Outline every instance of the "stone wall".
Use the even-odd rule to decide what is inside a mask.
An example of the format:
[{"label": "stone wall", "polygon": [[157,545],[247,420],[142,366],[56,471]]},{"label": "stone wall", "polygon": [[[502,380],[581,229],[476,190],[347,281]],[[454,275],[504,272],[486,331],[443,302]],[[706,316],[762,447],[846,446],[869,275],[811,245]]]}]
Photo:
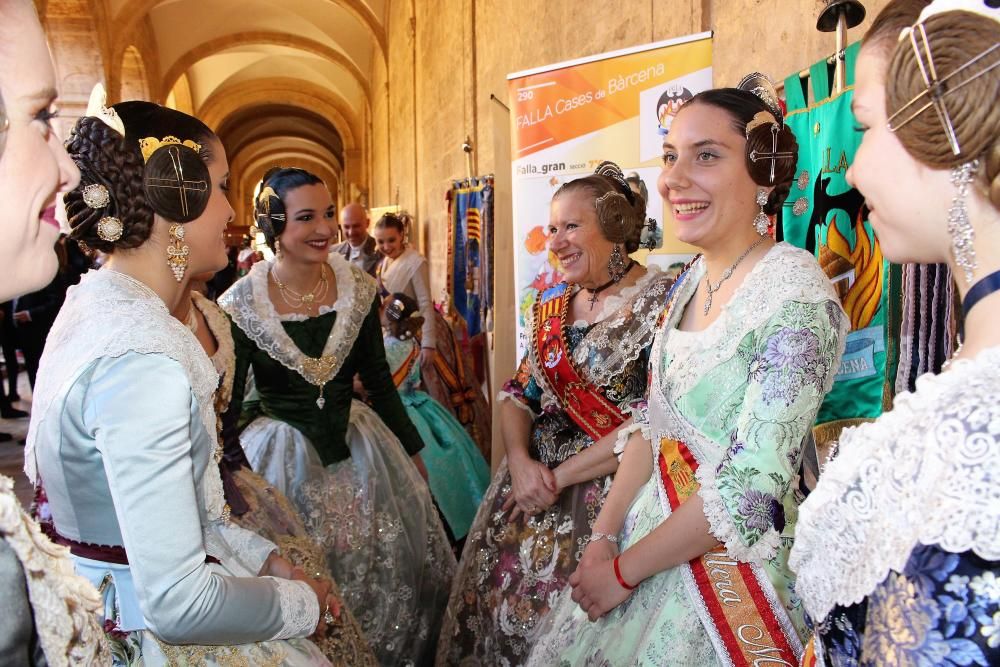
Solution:
[{"label": "stone wall", "polygon": [[[419,226],[417,240],[430,261],[433,293],[438,296],[445,284],[447,224],[445,195],[452,179],[466,176],[467,166],[461,143],[469,135],[475,147],[473,168],[476,174],[497,173],[497,239],[510,236],[510,133],[506,74],[525,69],[709,30],[714,32],[714,77],[717,85],[732,85],[748,71],[762,70],[778,80],[834,52],[835,35],[815,30],[816,15],[825,4],[820,0],[599,0],[586,3],[550,0],[400,0],[391,2],[387,22],[389,54],[387,71],[374,66],[372,85],[374,93],[372,206],[396,203],[416,214]],[[513,317],[497,317],[493,366],[498,380],[513,369]],[[513,264],[508,243],[497,257],[497,282],[511,281]],[[866,0],[868,20],[848,34],[850,42],[860,39],[869,22],[889,0]],[[513,307],[513,292],[498,284],[497,312],[510,313]],[[388,92],[384,110],[378,100],[385,83]]]}]

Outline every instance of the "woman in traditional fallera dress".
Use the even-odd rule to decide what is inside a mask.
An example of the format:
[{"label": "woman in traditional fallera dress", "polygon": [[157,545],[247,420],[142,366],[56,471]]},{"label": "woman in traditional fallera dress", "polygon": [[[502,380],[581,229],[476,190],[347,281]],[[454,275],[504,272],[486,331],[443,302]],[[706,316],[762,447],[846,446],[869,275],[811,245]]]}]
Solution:
[{"label": "woman in traditional fallera dress", "polygon": [[408,414],[418,430],[425,445],[422,456],[428,471],[428,481],[436,503],[444,517],[452,539],[458,543],[466,536],[490,479],[489,466],[466,431],[453,415],[422,389],[421,376],[419,330],[423,323],[417,303],[405,294],[390,294],[383,303],[382,318],[386,355],[393,378]]},{"label": "woman in traditional fallera dress", "polygon": [[420,342],[420,372],[425,390],[440,404],[447,408],[462,424],[474,441],[485,459],[490,461],[492,430],[491,409],[476,380],[473,365],[464,352],[455,331],[447,319],[435,309],[430,290],[429,270],[426,258],[405,242],[411,222],[408,214],[384,214],[375,225],[373,232],[378,247],[383,256],[376,267],[376,277],[380,295],[384,298],[393,293],[403,293],[417,302],[420,315],[424,320]]},{"label": "woman in traditional fallera dress", "polygon": [[647,222],[643,197],[632,192],[616,165],[603,163],[596,174],[571,181],[558,190],[551,203],[549,247],[560,259],[567,282],[540,294],[531,326],[530,346],[516,374],[499,396],[506,456],[479,509],[465,545],[438,650],[438,665],[521,665],[537,637],[537,629],[580,557],[618,461],[612,453],[617,428],[627,421],[625,414],[631,402],[643,396],[648,345],[670,283],[656,268],[644,269],[626,256],[637,249]]},{"label": "woman in traditional fallera dress", "polygon": [[[341,595],[327,564],[324,550],[307,532],[300,516],[287,497],[252,470],[239,441],[234,413],[227,413],[232,394],[235,358],[230,319],[220,307],[197,291],[188,287],[173,315],[188,326],[209,356],[220,378],[214,399],[219,434],[223,448],[219,465],[224,492],[233,522],[277,544],[281,555],[297,567],[331,583],[331,594],[341,600]],[[327,625],[326,633],[312,639],[333,665],[339,667],[365,667],[377,664],[360,627],[350,610],[338,605],[332,622]],[[222,417],[225,413],[229,417],[224,428]]]},{"label": "woman in traditional fallera dress", "polygon": [[[870,26],[858,57],[853,109],[864,136],[847,177],[865,196],[884,255],[893,262],[948,263],[956,279],[964,313],[964,344],[946,370],[917,378],[915,392],[897,394],[892,409],[873,422],[842,432],[835,457],[825,467],[816,488],[802,506],[791,564],[798,576],[797,589],[816,634],[803,663],[810,666],[1000,665],[1000,332],[995,318],[1000,301],[1000,113],[995,102],[1000,80],[1000,10],[979,0],[934,3],[891,1]],[[919,64],[934,61],[934,76],[946,82],[940,114],[926,104],[931,98]]]},{"label": "woman in traditional fallera dress", "polygon": [[[328,252],[336,218],[330,193],[319,178],[300,169],[275,169],[266,174],[256,204],[257,224],[276,253],[275,260],[259,262],[219,300],[232,319],[236,361],[230,410],[240,412],[248,373],[252,368],[261,412],[241,433],[241,443],[254,470],[291,499],[302,514],[308,532],[325,549],[327,561],[347,604],[361,625],[381,665],[423,664],[432,653],[455,563],[425,480],[426,474],[419,453],[423,445],[398,396],[385,358],[375,281],[337,254]],[[360,375],[375,410],[351,398],[354,374]]]},{"label": "woman in traditional fallera dress", "polygon": [[[632,426],[620,431],[623,459],[569,590],[562,592],[527,664],[532,665],[646,665],[699,666],[755,663],[794,664],[800,655],[805,628],[787,562],[797,512],[796,483],[803,443],[839,363],[847,321],[828,279],[810,254],[770,238],[768,217],[782,205],[793,176],[797,146],[767,81],[758,74],[734,88],[704,91],[680,109],[664,142],[664,165],[657,185],[670,208],[677,237],[704,252],[678,279],[651,347],[648,400]],[[780,155],[775,162],[751,159],[755,151]]]},{"label": "woman in traditional fallera dress", "polygon": [[66,146],[84,177],[65,198],[73,238],[110,255],[102,270],[89,273],[71,291],[54,324],[40,366],[25,457],[28,478],[45,489],[49,506],[48,529],[55,540],[70,547],[77,570],[103,593],[103,620],[116,664],[328,664],[316,647],[303,637],[324,630],[330,604],[329,585],[298,574],[276,552],[276,545],[230,522],[215,457],[220,454],[212,398],[218,378],[207,356],[186,327],[170,316],[168,305],[177,302],[190,275],[220,269],[225,263],[224,229],[234,213],[226,200],[228,165],[222,144],[206,126],[190,116],[146,102],[125,102],[107,111],[99,101],[96,114],[79,119]]}]

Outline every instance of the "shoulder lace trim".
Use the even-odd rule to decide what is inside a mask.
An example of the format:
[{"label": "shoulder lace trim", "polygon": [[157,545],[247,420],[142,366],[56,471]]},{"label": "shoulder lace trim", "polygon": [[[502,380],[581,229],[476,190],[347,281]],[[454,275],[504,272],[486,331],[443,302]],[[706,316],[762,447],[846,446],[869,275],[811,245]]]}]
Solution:
[{"label": "shoulder lace trim", "polygon": [[[612,384],[615,375],[619,373],[630,363],[636,360],[649,346],[672,279],[657,267],[651,267],[646,274],[633,286],[623,291],[616,302],[618,307],[596,322],[573,352],[573,359],[583,378],[598,387],[606,387]],[[533,376],[545,394],[542,403],[554,399],[555,394],[540,368],[536,350],[530,344],[528,351]],[[530,341],[534,324],[530,317],[527,331]],[[630,396],[622,405],[635,398]]]},{"label": "shoulder lace trim", "polygon": [[192,303],[202,313],[211,332],[217,343],[217,349],[211,360],[220,378],[220,382],[216,397],[218,416],[221,420],[221,415],[229,405],[232,396],[233,378],[235,367],[235,353],[230,322],[224,311],[215,303],[198,292],[192,292]]},{"label": "shoulder lace trim", "polygon": [[88,580],[75,574],[68,549],[54,544],[42,534],[37,524],[25,514],[13,492],[13,479],[0,475],[0,539],[5,539],[21,563],[24,570],[36,628],[43,651],[49,664],[54,666],[111,664],[110,650],[97,619],[102,607],[101,597]]},{"label": "shoulder lace trim", "polygon": [[898,394],[893,409],[871,423],[843,431],[837,458],[827,464],[816,488],[801,507],[790,564],[798,574],[797,590],[811,616],[820,623],[836,605],[851,605],[864,600],[891,571],[902,571],[915,545],[936,545],[952,554],[972,550],[987,561],[1000,559],[1000,347],[983,351],[975,360],[957,360],[946,373],[919,377],[915,392]]},{"label": "shoulder lace trim", "polygon": [[[184,324],[172,317],[163,301],[143,283],[127,275],[106,268],[84,274],[79,285],[71,289],[51,331],[39,368],[39,381],[33,400],[33,411],[25,454],[25,471],[31,483],[38,483],[34,448],[39,427],[48,417],[51,406],[92,362],[101,358],[116,358],[132,352],[163,355],[179,363],[186,373],[192,391],[198,403],[202,423],[211,439],[215,442],[216,420],[213,397],[218,384],[218,375],[197,339]],[[223,520],[225,504],[219,471],[210,467],[202,477],[202,487],[208,520]]]},{"label": "shoulder lace trim", "polygon": [[299,374],[309,382],[322,386],[338,373],[351,350],[376,294],[375,282],[371,277],[336,253],[330,253],[328,261],[337,282],[338,298],[336,305],[338,314],[324,347],[321,372],[316,372],[317,360],[302,353],[284,329],[268,295],[267,276],[274,260],[258,262],[251,269],[248,275],[238,281],[219,300],[219,304],[232,318],[234,323],[263,351],[287,368]]}]

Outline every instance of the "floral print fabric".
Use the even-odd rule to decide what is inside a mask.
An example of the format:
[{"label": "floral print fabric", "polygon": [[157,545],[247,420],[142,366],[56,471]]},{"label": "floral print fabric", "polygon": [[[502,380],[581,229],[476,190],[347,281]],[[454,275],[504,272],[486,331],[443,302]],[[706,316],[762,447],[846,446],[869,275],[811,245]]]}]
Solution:
[{"label": "floral print fabric", "polygon": [[893,572],[861,603],[847,607],[836,607],[818,629],[817,651],[824,663],[833,667],[916,665],[955,667],[973,665],[984,667],[1000,663],[1000,562],[984,560],[971,551],[960,554],[948,553],[935,545],[915,548],[902,574]]}]

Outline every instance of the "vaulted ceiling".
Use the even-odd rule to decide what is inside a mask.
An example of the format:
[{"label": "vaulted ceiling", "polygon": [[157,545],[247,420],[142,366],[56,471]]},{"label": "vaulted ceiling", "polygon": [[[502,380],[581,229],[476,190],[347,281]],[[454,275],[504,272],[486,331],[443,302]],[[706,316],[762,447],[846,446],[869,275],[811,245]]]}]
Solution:
[{"label": "vaulted ceiling", "polygon": [[[217,130],[232,164],[241,166],[234,199],[244,198],[265,170],[274,163],[308,165],[326,177],[337,200],[363,198],[370,181],[370,158],[366,146],[372,107],[371,73],[376,58],[385,61],[387,0],[99,0],[35,0],[50,36],[64,97],[79,116],[88,88],[101,79],[106,83],[111,101],[142,97],[192,113]],[[233,201],[239,215],[243,202]]]}]

